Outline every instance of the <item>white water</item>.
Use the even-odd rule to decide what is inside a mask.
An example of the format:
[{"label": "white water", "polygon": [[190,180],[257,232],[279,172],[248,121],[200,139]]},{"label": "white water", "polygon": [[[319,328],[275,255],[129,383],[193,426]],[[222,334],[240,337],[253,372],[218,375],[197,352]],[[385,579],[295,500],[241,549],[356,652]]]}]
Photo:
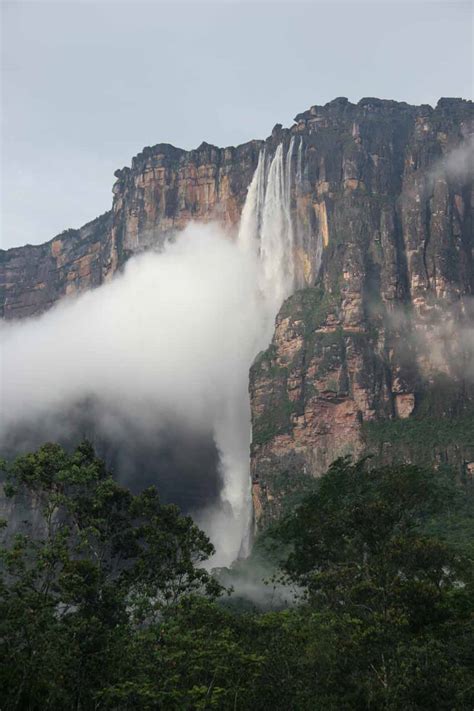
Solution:
[{"label": "white water", "polygon": [[[272,336],[275,318],[284,300],[299,286],[296,274],[295,237],[299,230],[294,227],[292,212],[293,196],[301,190],[302,171],[302,138],[299,142],[298,151],[295,161],[295,138],[292,136],[285,154],[283,142],[279,144],[273,156],[269,156],[265,147],[260,152],[257,165],[242,212],[237,242],[240,249],[257,258],[257,281],[263,308],[258,317],[261,321],[254,355],[268,346]],[[230,503],[234,516],[244,531],[240,553],[245,556],[249,549],[252,512],[248,454],[250,439],[250,407],[247,395],[244,403],[241,399],[238,408],[230,404],[230,410],[236,414],[233,424],[230,420],[222,423],[221,433],[217,440],[220,445],[224,484],[222,494],[222,501]],[[241,395],[235,393],[234,405]]]},{"label": "white water", "polygon": [[250,250],[259,256],[259,288],[269,308],[272,321],[281,304],[295,289],[295,233],[291,209],[293,187],[298,181],[298,171],[293,171],[295,138],[292,137],[285,155],[283,142],[279,144],[271,161],[264,148],[260,153],[256,170],[249,188],[242,215],[238,238],[238,243],[243,249]]}]

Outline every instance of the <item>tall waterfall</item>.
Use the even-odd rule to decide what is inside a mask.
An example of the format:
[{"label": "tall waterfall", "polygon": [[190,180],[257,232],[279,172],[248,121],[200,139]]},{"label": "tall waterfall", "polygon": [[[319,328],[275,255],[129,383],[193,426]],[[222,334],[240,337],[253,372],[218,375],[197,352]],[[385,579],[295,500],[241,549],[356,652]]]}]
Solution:
[{"label": "tall waterfall", "polygon": [[238,241],[241,248],[252,251],[257,254],[260,267],[259,288],[274,318],[283,301],[297,289],[314,282],[320,271],[323,248],[323,232],[314,213],[312,202],[309,198],[310,188],[304,164],[304,143],[302,137],[296,138],[292,136],[286,150],[283,142],[278,145],[272,158],[264,147],[260,152],[257,167],[250,185],[242,213]]},{"label": "tall waterfall", "polygon": [[[255,257],[258,267],[257,279],[263,307],[260,316],[261,320],[254,354],[268,346],[273,332],[275,317],[282,303],[298,286],[296,263],[296,238],[299,230],[294,226],[292,204],[301,181],[302,169],[302,138],[299,143],[297,156],[295,156],[295,138],[292,137],[285,152],[284,143],[279,144],[272,157],[264,146],[260,152],[256,169],[248,191],[242,213],[238,237],[238,247]],[[232,502],[232,508],[238,519],[250,523],[252,508],[247,456],[246,463],[236,458],[233,466],[228,468],[229,473],[224,479],[223,499]],[[249,442],[250,406],[247,395],[246,400],[239,408],[232,408],[240,422],[247,422],[247,432],[232,426],[232,432],[239,431],[241,435],[239,452],[245,451],[245,436]],[[240,490],[240,501],[232,501],[231,494],[237,479],[244,485],[244,491]],[[245,555],[249,552],[250,536],[250,524],[242,540],[241,555]],[[237,461],[240,467],[234,466]]]},{"label": "tall waterfall", "polygon": [[[242,213],[238,237],[238,247],[253,258],[249,261],[257,266],[256,280],[260,299],[254,354],[267,347],[272,337],[275,317],[284,300],[296,290],[312,280],[320,269],[322,242],[320,235],[313,235],[310,214],[313,206],[306,196],[303,139],[292,136],[288,144],[280,143],[273,154],[265,146],[260,152],[256,169],[249,187]],[[244,556],[249,552],[252,508],[248,462],[248,445],[250,437],[250,406],[248,395],[238,392],[230,400],[229,410],[216,427],[216,440],[220,449],[224,484],[221,496],[223,501],[229,505],[236,523],[242,532],[240,555]]]},{"label": "tall waterfall", "polygon": [[277,310],[283,301],[295,289],[295,233],[293,223],[291,206],[292,202],[292,190],[296,177],[293,167],[294,159],[295,138],[292,137],[285,155],[283,142],[279,144],[271,160],[265,148],[260,153],[256,170],[249,188],[242,214],[238,240],[241,247],[257,252],[260,265],[259,286],[262,293],[273,309]]}]

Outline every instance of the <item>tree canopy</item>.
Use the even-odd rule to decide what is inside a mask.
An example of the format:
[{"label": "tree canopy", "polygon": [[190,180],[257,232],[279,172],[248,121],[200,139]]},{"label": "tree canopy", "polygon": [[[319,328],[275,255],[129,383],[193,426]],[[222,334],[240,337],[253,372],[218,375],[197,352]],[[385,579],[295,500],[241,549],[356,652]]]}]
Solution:
[{"label": "tree canopy", "polygon": [[51,443],[4,466],[11,514],[4,526],[0,594],[0,690],[2,710],[53,711],[225,709],[294,711],[421,710],[466,711],[474,706],[474,607],[472,546],[464,540],[473,528],[472,490],[445,472],[410,466],[375,468],[368,462],[337,461],[307,497],[281,521],[258,538],[251,559],[237,563],[226,577],[238,583],[243,570],[262,567],[265,551],[273,550],[264,565],[266,575],[273,565],[277,584],[291,583],[299,589],[299,599],[285,609],[257,609],[250,604],[230,606],[218,578],[202,567],[214,548],[204,533],[175,507],[162,505],[153,487],[135,496],[118,485],[86,441],[71,453]]}]

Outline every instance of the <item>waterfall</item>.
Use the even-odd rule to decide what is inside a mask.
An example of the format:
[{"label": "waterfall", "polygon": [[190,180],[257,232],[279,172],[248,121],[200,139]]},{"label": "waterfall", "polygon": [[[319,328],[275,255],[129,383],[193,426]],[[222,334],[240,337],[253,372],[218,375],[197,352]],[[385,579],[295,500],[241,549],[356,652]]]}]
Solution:
[{"label": "waterfall", "polygon": [[293,161],[295,138],[292,136],[285,156],[283,143],[279,144],[271,160],[267,159],[267,154],[265,148],[260,152],[257,167],[250,185],[242,213],[238,241],[242,248],[254,252],[258,255],[260,264],[259,287],[265,299],[274,312],[273,317],[285,298],[293,292],[295,287],[295,278],[294,231],[291,206],[292,198],[292,187],[294,182]]},{"label": "waterfall", "polygon": [[[292,202],[295,184],[295,138],[292,137],[285,152],[283,143],[279,143],[272,157],[265,147],[260,151],[256,169],[248,189],[246,200],[242,211],[237,246],[249,259],[248,263],[255,269],[254,277],[257,285],[258,301],[255,310],[255,338],[251,358],[268,346],[272,336],[275,317],[282,303],[295,289],[295,233],[292,214]],[[251,483],[249,474],[250,416],[250,403],[247,387],[242,388],[239,380],[236,387],[227,392],[227,407],[219,413],[219,418],[214,425],[214,437],[220,453],[220,463],[223,485],[221,493],[222,509],[219,516],[213,516],[213,527],[205,526],[212,539],[221,538],[221,548],[224,548],[223,533],[233,543],[240,539],[239,557],[245,557],[250,553],[252,513]],[[228,556],[218,556],[219,565],[228,561]]]},{"label": "waterfall", "polygon": [[[273,334],[275,318],[284,300],[298,288],[313,282],[319,271],[323,246],[321,234],[313,235],[311,222],[312,204],[307,198],[307,192],[304,180],[304,147],[303,138],[296,139],[292,135],[286,150],[283,142],[279,143],[272,157],[266,146],[260,151],[256,169],[249,187],[242,213],[237,242],[240,249],[251,255],[257,263],[257,284],[263,304],[255,349],[255,353],[267,347]],[[238,459],[239,467],[233,466],[229,468],[228,483],[234,481],[234,472],[240,470],[239,481],[246,484],[245,492],[240,491],[240,500],[232,505],[233,512],[240,511],[240,520],[250,520],[252,507],[248,463]],[[250,407],[247,395],[246,403],[241,403],[242,423],[245,423],[245,408],[247,408],[247,431],[240,430],[242,441],[250,441]],[[249,536],[243,536],[240,554],[245,556],[249,549]],[[224,487],[223,500],[232,501],[229,491],[230,485]]]},{"label": "waterfall", "polygon": [[247,196],[243,208],[241,216],[238,240],[239,245],[246,251],[253,253],[257,253],[258,249],[258,236],[260,228],[261,217],[265,194],[265,173],[266,153],[265,148],[259,153],[257,166],[248,190]]},{"label": "waterfall", "polygon": [[[238,247],[251,256],[257,263],[257,284],[262,300],[262,308],[258,318],[260,320],[254,354],[267,347],[271,339],[276,315],[282,303],[295,289],[295,234],[292,215],[292,197],[295,181],[294,160],[295,138],[292,137],[285,153],[283,142],[278,145],[272,158],[265,147],[260,151],[257,166],[250,185],[242,212],[238,237]],[[235,406],[238,399],[233,400],[231,410],[235,417],[231,427],[225,422],[220,423],[225,433],[230,432],[235,441],[235,432],[240,433],[236,456],[230,462],[229,457],[232,447],[221,446],[224,481],[222,500],[230,503],[235,519],[247,525],[247,531],[242,538],[240,555],[245,557],[250,549],[251,519],[252,507],[248,461],[248,455],[242,460],[242,452],[246,452],[245,439],[250,445],[250,404],[247,392],[244,401],[240,402],[239,407]],[[236,488],[236,481],[244,485],[244,490]],[[237,499],[231,495],[238,491]]]}]

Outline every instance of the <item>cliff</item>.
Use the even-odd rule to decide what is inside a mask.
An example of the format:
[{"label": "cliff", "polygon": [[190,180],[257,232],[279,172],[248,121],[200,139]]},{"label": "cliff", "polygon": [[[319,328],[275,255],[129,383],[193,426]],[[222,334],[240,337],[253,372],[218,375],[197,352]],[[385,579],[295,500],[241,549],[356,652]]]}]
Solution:
[{"label": "cliff", "polygon": [[473,250],[472,144],[473,122],[472,102],[443,98],[435,108],[369,98],[353,105],[344,97],[297,115],[291,129],[276,125],[269,138],[222,150],[206,143],[190,153],[161,143],[134,157],[131,167],[116,171],[112,211],[79,230],[71,230],[38,247],[27,246],[0,253],[4,318],[17,318],[41,312],[62,297],[97,285],[111,277],[132,253],[160,244],[190,220],[218,220],[232,228],[237,226],[262,147],[272,157],[280,145],[296,177],[289,188],[288,203],[296,237],[294,252],[296,291],[280,309],[271,346],[255,360],[250,376],[253,438],[251,460],[256,519],[263,525],[281,510],[283,492],[297,490],[309,476],[318,476],[338,455],[373,453],[384,462],[396,459],[453,463],[466,473],[474,471],[472,299],[474,287]]},{"label": "cliff", "polygon": [[300,263],[312,264],[311,248],[320,240],[323,245],[321,264],[316,280],[300,275],[308,286],[292,295],[280,309],[271,346],[257,358],[251,370],[250,385],[253,430],[252,457],[253,496],[256,519],[262,526],[281,511],[285,497],[304,487],[307,475],[320,476],[335,458],[349,454],[357,456],[371,453],[384,462],[397,460],[452,464],[468,474],[474,470],[473,312],[472,149],[472,104],[458,100],[441,100],[435,110],[367,99],[354,106],[342,99],[297,116],[294,130],[304,137],[302,186],[292,200],[298,224],[312,223]]},{"label": "cliff", "polygon": [[45,244],[0,250],[0,288],[1,316],[7,319],[28,317],[46,310],[61,298],[97,286],[111,277],[125,262],[130,255],[151,246],[158,247],[175,231],[181,229],[191,220],[217,220],[230,227],[236,225],[258,157],[260,142],[254,141],[237,147],[220,149],[205,143],[195,150],[188,152],[163,143],[145,149],[133,159],[132,166],[116,171],[111,211],[77,230],[67,230]]}]

